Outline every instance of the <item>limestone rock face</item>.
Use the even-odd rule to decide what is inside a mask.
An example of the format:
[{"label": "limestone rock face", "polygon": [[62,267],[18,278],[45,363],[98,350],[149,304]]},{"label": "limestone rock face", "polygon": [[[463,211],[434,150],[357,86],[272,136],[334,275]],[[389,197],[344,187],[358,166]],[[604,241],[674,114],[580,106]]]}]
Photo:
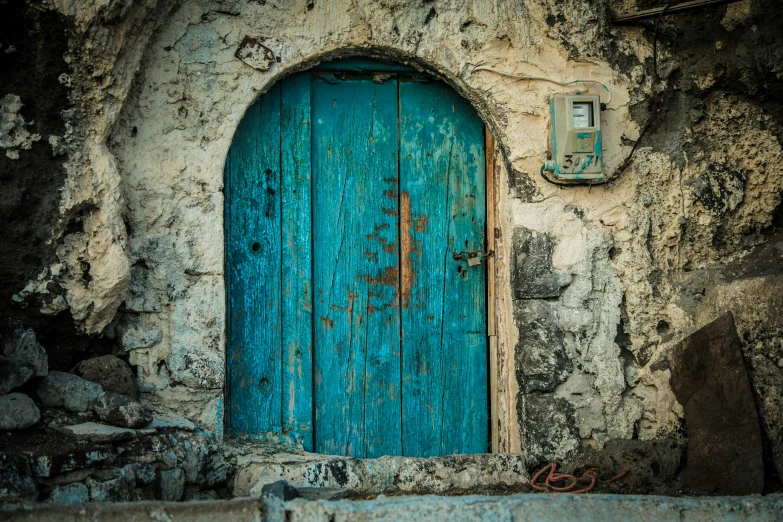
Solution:
[{"label": "limestone rock face", "polygon": [[567,273],[562,273],[554,270],[552,258],[554,247],[554,239],[551,235],[537,233],[522,227],[514,229],[513,238],[513,253],[511,267],[511,282],[515,299],[546,298],[560,297],[562,287],[567,286],[571,281],[571,276]]},{"label": "limestone rock face", "polygon": [[127,363],[118,357],[111,355],[106,355],[82,361],[74,369],[74,373],[89,381],[99,384],[105,392],[112,392],[128,396],[135,399],[139,397],[139,389],[132,371]]},{"label": "limestone rock face", "polygon": [[40,412],[32,399],[24,394],[18,393],[11,393],[0,397],[0,430],[13,430],[24,429],[34,425],[40,420]]},{"label": "limestone rock face", "polygon": [[[666,17],[657,37],[658,60],[654,60],[652,31],[612,25],[612,12],[635,2],[518,1],[478,2],[379,2],[372,0],[294,1],[285,3],[228,0],[83,2],[60,0],[32,5],[29,11],[62,22],[38,24],[26,45],[48,61],[67,55],[59,70],[30,58],[18,41],[13,41],[17,65],[2,77],[15,86],[0,93],[11,128],[32,124],[28,131],[65,144],[66,154],[52,163],[50,147],[11,145],[22,161],[0,154],[11,182],[0,198],[0,216],[8,219],[25,206],[24,226],[6,226],[2,232],[16,247],[1,252],[25,268],[0,284],[1,303],[24,303],[32,313],[55,313],[86,334],[104,333],[122,302],[124,319],[116,322],[116,342],[127,352],[149,407],[183,417],[209,432],[220,433],[225,421],[224,368],[231,349],[225,341],[224,158],[238,125],[248,108],[279,79],[321,61],[361,53],[412,65],[446,80],[471,102],[495,139],[496,245],[490,245],[496,265],[499,445],[504,452],[527,452],[561,458],[582,444],[601,448],[611,440],[679,436],[683,409],[672,392],[665,356],[683,336],[731,309],[735,316],[768,447],[783,474],[783,346],[779,294],[758,273],[716,281],[715,267],[743,260],[756,245],[774,246],[783,184],[780,102],[769,79],[781,74],[781,10],[745,0],[721,22],[720,10],[694,24],[688,17]],[[505,72],[567,81],[584,77],[607,84],[613,100],[602,114],[605,173],[618,176],[610,185],[558,188],[537,174],[548,151],[549,97],[569,89],[544,81],[519,81],[474,67],[479,63]],[[278,60],[265,73],[235,56],[246,36],[260,37]],[[138,396],[98,379],[100,370],[87,378],[116,393]],[[602,87],[579,85],[606,98]],[[0,364],[1,389],[8,369]],[[15,383],[32,378],[15,372]]]},{"label": "limestone rock face", "polygon": [[572,362],[567,356],[553,307],[543,300],[521,300],[515,303],[515,310],[519,332],[519,337],[516,353],[516,368],[517,378],[521,388],[526,392],[545,391],[552,391],[567,378],[572,369]]},{"label": "limestone rock face", "polygon": [[97,398],[93,406],[93,410],[100,420],[116,426],[136,429],[146,427],[152,422],[153,418],[150,412],[139,402],[127,396],[111,392],[105,392]]},{"label": "limestone rock face", "polygon": [[530,455],[538,459],[549,460],[555,457],[568,456],[576,452],[579,447],[579,441],[574,419],[574,409],[567,400],[547,395],[530,394],[518,404],[518,415],[523,420],[523,441]]},{"label": "limestone rock face", "polygon": [[75,412],[86,412],[91,408],[94,402],[103,391],[100,385],[88,381],[76,375],[63,372],[53,371],[39,384],[38,393],[45,407],[62,407]]}]

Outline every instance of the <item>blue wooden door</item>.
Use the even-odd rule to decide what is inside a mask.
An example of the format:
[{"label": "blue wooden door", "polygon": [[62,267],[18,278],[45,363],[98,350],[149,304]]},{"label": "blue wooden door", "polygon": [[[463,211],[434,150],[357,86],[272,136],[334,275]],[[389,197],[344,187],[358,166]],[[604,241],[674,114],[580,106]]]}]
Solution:
[{"label": "blue wooden door", "polygon": [[340,64],[294,76],[279,83],[251,107],[237,130],[226,164],[226,269],[228,329],[228,431],[234,435],[302,445],[306,450],[359,457],[390,455],[427,456],[488,451],[488,397],[485,268],[454,259],[456,252],[484,250],[485,214],[483,124],[468,103],[445,85],[395,66]]}]

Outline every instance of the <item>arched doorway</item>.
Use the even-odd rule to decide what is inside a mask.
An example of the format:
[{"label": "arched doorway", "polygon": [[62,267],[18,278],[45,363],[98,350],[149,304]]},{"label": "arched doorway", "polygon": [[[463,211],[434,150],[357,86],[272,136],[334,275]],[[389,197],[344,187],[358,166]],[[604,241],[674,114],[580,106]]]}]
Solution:
[{"label": "arched doorway", "polygon": [[233,435],[302,444],[306,450],[359,457],[390,455],[426,456],[488,451],[487,309],[485,264],[485,181],[484,126],[470,104],[445,84],[406,67],[362,60],[330,62],[279,82],[248,110],[237,130],[226,163],[226,273],[228,332],[227,359],[228,431]]}]

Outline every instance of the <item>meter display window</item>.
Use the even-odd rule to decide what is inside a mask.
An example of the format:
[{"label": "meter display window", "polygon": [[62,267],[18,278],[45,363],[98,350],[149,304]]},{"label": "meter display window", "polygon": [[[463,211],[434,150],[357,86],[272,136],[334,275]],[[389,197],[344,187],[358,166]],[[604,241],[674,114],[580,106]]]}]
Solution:
[{"label": "meter display window", "polygon": [[574,102],[572,106],[573,128],[589,128],[594,126],[593,113],[593,102]]}]

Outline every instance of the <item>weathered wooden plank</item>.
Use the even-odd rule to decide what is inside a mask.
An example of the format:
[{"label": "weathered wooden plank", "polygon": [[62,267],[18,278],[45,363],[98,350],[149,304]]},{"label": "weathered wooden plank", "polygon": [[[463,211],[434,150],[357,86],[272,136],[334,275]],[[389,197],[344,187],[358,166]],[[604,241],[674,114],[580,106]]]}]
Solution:
[{"label": "weathered wooden plank", "polygon": [[618,25],[636,22],[647,19],[656,18],[665,14],[675,14],[685,12],[696,9],[734,3],[741,0],[694,0],[681,2],[673,5],[668,3],[665,5],[638,11],[628,14],[623,14],[616,16],[612,19],[613,23]]},{"label": "weathered wooden plank", "polygon": [[312,451],[312,360],[311,211],[311,175],[310,74],[299,74],[284,81],[282,85],[281,117],[282,225],[282,355],[282,385],[283,431],[293,442],[301,444],[308,451]]},{"label": "weathered wooden plank", "polygon": [[741,495],[760,494],[764,486],[764,464],[762,456],[762,437],[753,393],[742,354],[742,345],[736,330],[733,315],[729,312],[703,327],[685,339],[669,352],[668,361],[671,372],[670,383],[677,400],[682,404],[688,433],[687,463],[681,479],[687,488],[711,494],[728,495]]},{"label": "weathered wooden plank", "polygon": [[458,453],[487,452],[488,446],[486,307],[484,265],[469,269],[466,262],[452,260],[455,252],[483,249],[485,209],[483,124],[468,103],[445,85],[437,82],[420,83],[400,81],[401,142],[401,268],[403,383],[403,430],[405,454],[421,456]]},{"label": "weathered wooden plank", "polygon": [[441,437],[443,416],[444,354],[442,350],[443,332],[443,309],[447,290],[444,285],[446,271],[457,267],[450,257],[449,168],[454,131],[451,119],[436,113],[429,96],[422,98],[422,86],[406,81],[400,81],[400,97],[401,269],[402,293],[401,308],[403,355],[403,437],[405,454],[423,457],[441,455]]},{"label": "weathered wooden plank", "polygon": [[280,88],[278,84],[250,108],[238,127],[227,158],[226,173],[226,267],[228,330],[228,416],[230,432],[236,435],[259,436],[279,435],[281,427],[281,294],[280,173]]},{"label": "weathered wooden plank", "polygon": [[312,90],[313,148],[313,259],[315,352],[316,452],[368,457],[401,454],[400,355],[399,303],[397,155],[398,151],[396,79],[377,83],[368,78],[340,81],[315,79]]},{"label": "weathered wooden plank", "polygon": [[354,57],[350,58],[346,58],[324,61],[313,68],[317,71],[350,71],[357,72],[380,71],[386,72],[401,71],[416,72],[415,68],[397,63],[384,62],[372,59],[360,57]]}]

